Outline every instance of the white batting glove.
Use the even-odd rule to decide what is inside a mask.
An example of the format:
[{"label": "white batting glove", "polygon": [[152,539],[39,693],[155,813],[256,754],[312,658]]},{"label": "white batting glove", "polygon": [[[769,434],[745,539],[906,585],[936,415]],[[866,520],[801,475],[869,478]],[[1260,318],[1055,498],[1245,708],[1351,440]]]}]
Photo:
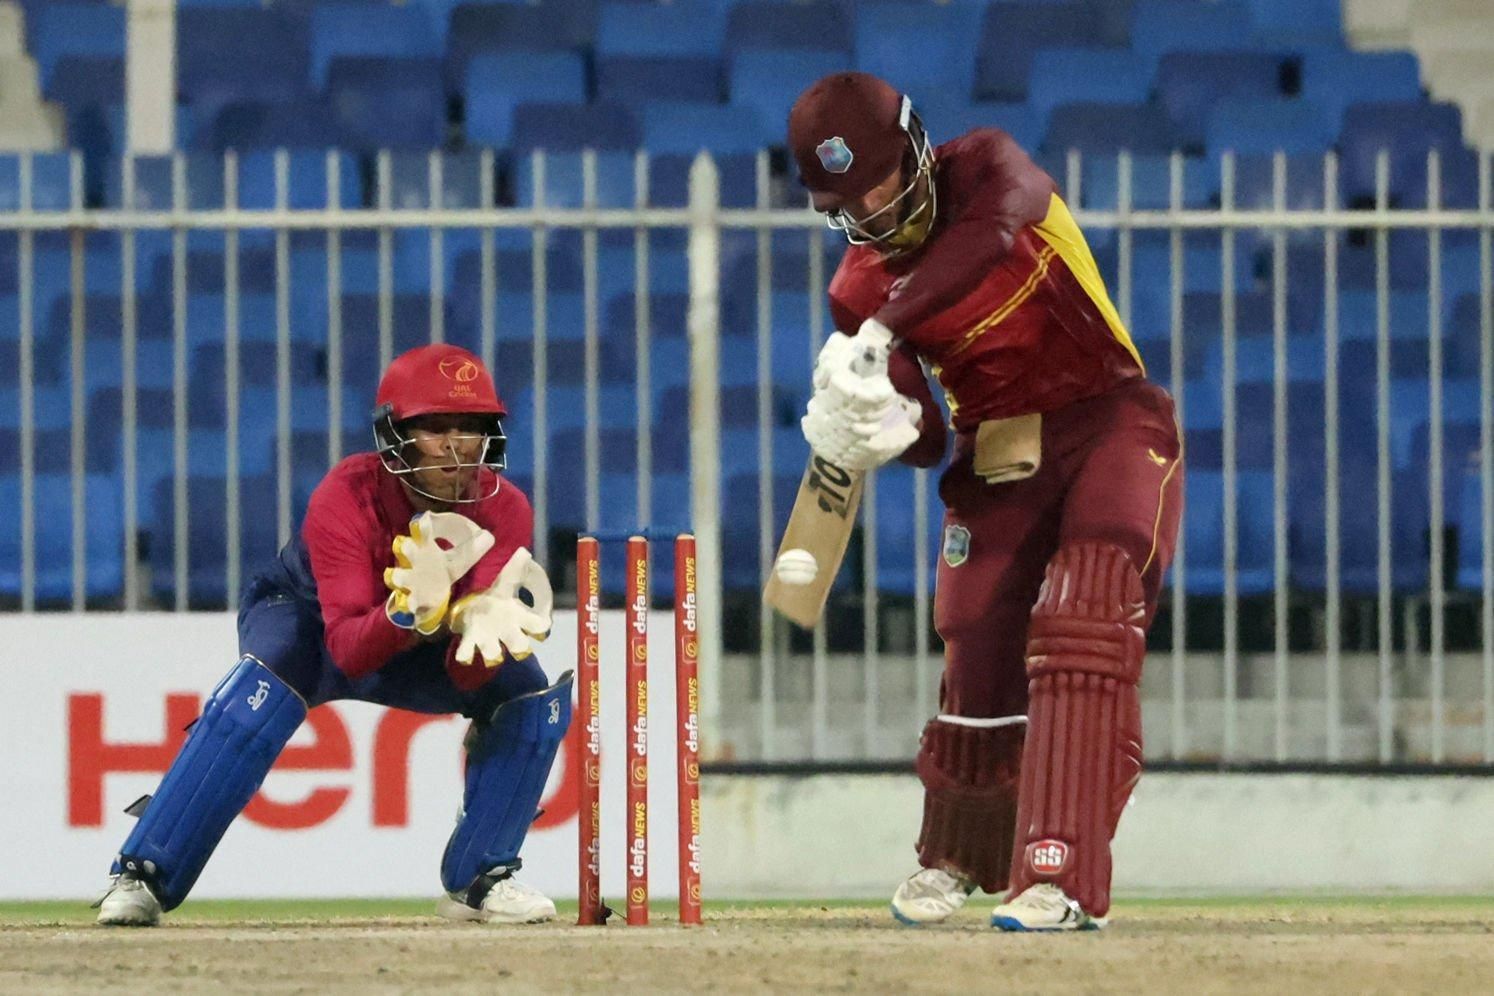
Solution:
[{"label": "white batting glove", "polygon": [[879,322],[869,318],[854,339],[837,332],[828,339],[817,360],[814,376],[815,390],[800,425],[813,451],[844,469],[863,471],[882,465],[907,449],[919,437],[920,404],[896,392],[886,372],[892,337],[891,332]]},{"label": "white batting glove", "polygon": [[446,512],[424,512],[411,519],[409,534],[396,537],[391,547],[398,566],[385,569],[384,582],[391,592],[385,603],[386,614],[396,626],[428,635],[438,630],[446,614],[452,585],[463,576],[492,548],[494,541],[492,534],[461,514]]},{"label": "white batting glove", "polygon": [[[553,592],[546,573],[526,548],[518,548],[505,565],[489,589],[460,599],[451,609],[450,628],[461,637],[454,656],[457,663],[473,665],[475,655],[480,655],[484,667],[493,668],[502,663],[505,651],[517,660],[527,657],[533,652],[533,642],[544,641],[552,626]],[[517,595],[521,589],[529,591],[534,606],[526,605]]]}]

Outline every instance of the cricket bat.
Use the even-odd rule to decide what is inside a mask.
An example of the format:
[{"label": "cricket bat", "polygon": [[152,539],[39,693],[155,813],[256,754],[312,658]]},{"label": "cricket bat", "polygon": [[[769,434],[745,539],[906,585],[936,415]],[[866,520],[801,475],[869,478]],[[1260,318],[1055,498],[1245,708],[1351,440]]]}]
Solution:
[{"label": "cricket bat", "polygon": [[820,568],[811,583],[800,585],[784,584],[774,572],[764,589],[763,602],[800,626],[810,630],[817,625],[827,600],[829,590],[839,570],[853,530],[862,494],[864,473],[846,470],[817,455],[812,455],[802,480],[778,550],[779,555],[790,549],[804,549],[813,554]]}]

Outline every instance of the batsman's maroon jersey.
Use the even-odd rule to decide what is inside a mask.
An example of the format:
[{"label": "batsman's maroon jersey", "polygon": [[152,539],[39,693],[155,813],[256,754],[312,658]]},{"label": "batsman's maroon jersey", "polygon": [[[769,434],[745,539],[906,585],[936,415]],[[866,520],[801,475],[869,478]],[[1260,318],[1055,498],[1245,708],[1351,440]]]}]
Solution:
[{"label": "batsman's maroon jersey", "polygon": [[[384,608],[388,592],[383,580],[385,569],[396,565],[391,548],[395,537],[408,531],[410,519],[417,513],[400,481],[383,468],[377,453],[362,453],[345,458],[327,475],[312,494],[300,535],[324,623],[326,647],[335,665],[352,679],[371,673],[422,638],[391,623]],[[494,496],[453,509],[493,533],[494,547],[453,587],[452,600],[490,586],[505,563],[519,547],[532,547],[533,515],[530,503],[519,489],[504,479]],[[488,681],[497,669],[455,664],[448,652],[446,668],[458,688],[471,689]],[[478,482],[479,493],[492,489],[491,471],[483,469]]]},{"label": "batsman's maroon jersey", "polygon": [[[935,179],[939,217],[927,242],[918,251],[885,259],[874,245],[852,245],[847,251],[828,289],[836,326],[850,333],[866,318],[876,317],[930,366],[945,391],[956,431],[972,431],[984,420],[1055,410],[1145,374],[1142,362],[1106,291],[1091,252],[1050,177],[1003,131],[981,128],[936,148]],[[904,351],[894,352],[890,372],[899,389],[922,380]]]}]

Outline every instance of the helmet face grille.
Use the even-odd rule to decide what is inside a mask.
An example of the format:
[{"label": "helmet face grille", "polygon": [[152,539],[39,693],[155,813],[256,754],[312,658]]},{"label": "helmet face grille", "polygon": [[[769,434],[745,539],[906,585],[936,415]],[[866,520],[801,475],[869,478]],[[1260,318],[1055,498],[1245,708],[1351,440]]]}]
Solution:
[{"label": "helmet face grille", "polygon": [[490,430],[481,434],[482,443],[477,460],[469,462],[457,458],[455,467],[485,469],[492,472],[491,487],[478,489],[476,494],[458,498],[435,495],[421,487],[415,474],[419,467],[410,461],[410,451],[416,445],[413,437],[406,434],[403,422],[394,420],[392,406],[385,404],[375,412],[373,429],[376,450],[386,471],[396,476],[406,487],[428,500],[449,504],[469,504],[490,498],[497,494],[501,486],[500,472],[506,469],[506,438],[500,420],[494,415]]},{"label": "helmet face grille", "polygon": [[[933,178],[934,159],[931,145],[920,120],[905,96],[902,122],[909,145],[910,158],[914,167],[904,188],[883,207],[863,218],[857,218],[842,209],[826,213],[826,225],[844,235],[852,245],[874,244],[887,255],[909,251],[922,244],[933,224],[937,210],[937,194]],[[927,196],[896,224],[884,232],[875,234],[866,229],[868,224],[890,213],[897,215],[923,184],[927,187]]]}]

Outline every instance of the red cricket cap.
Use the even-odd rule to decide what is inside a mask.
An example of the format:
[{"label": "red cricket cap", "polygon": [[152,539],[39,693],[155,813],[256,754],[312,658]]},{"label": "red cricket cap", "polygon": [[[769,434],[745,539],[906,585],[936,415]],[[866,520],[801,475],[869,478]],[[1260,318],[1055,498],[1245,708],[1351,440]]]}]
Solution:
[{"label": "red cricket cap", "polygon": [[824,77],[803,91],[790,110],[787,140],[797,163],[801,182],[812,191],[832,193],[848,199],[857,199],[893,173],[908,149],[908,137],[901,124],[902,96],[890,84],[873,75],[856,72],[843,72]]},{"label": "red cricket cap", "polygon": [[458,346],[447,344],[432,344],[407,351],[394,359],[381,380],[374,403],[377,410],[389,404],[391,417],[396,421],[428,414],[490,414],[502,416],[508,414],[496,392],[491,376],[476,355]]}]

